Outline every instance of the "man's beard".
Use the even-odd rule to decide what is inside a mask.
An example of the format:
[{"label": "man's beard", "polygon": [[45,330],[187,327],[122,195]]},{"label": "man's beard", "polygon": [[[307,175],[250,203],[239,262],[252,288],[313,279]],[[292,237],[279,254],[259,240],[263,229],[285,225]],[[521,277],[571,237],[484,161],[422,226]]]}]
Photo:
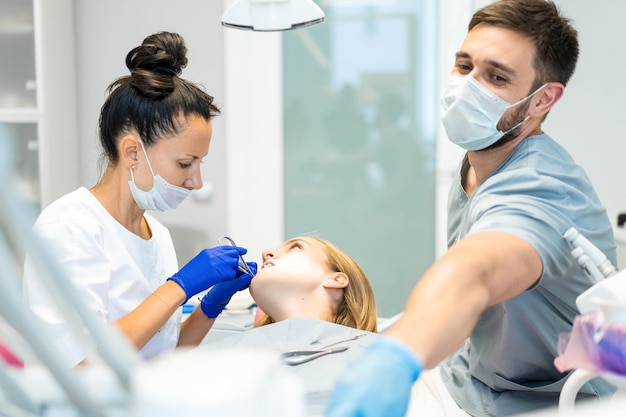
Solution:
[{"label": "man's beard", "polygon": [[[497,125],[498,130],[505,131],[523,121],[526,117],[530,104],[529,102],[523,104],[520,108],[509,115],[502,118]],[[517,127],[504,135],[496,142],[483,150],[489,150],[499,148],[512,141],[518,137],[523,126],[523,123]]]}]

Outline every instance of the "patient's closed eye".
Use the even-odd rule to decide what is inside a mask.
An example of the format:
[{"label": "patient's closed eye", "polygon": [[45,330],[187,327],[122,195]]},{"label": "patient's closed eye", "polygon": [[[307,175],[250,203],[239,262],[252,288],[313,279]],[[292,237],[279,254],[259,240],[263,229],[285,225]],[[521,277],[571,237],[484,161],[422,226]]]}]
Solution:
[{"label": "patient's closed eye", "polygon": [[289,245],[289,250],[296,249],[303,249],[303,247],[301,243],[297,242],[294,242]]}]

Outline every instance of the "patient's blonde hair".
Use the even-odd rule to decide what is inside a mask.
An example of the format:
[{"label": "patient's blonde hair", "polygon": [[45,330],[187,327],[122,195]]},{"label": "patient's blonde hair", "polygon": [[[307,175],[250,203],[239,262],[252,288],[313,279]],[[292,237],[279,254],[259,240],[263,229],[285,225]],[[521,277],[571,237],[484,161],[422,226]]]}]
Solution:
[{"label": "patient's blonde hair", "polygon": [[[321,238],[307,236],[295,239],[310,239],[318,242],[323,246],[326,257],[327,266],[334,272],[343,272],[348,278],[349,283],[343,290],[343,297],[336,306],[332,322],[362,330],[377,332],[377,315],[373,290],[365,273],[355,260],[331,243]],[[273,323],[273,319],[265,313],[257,322],[256,326],[261,326]]]}]

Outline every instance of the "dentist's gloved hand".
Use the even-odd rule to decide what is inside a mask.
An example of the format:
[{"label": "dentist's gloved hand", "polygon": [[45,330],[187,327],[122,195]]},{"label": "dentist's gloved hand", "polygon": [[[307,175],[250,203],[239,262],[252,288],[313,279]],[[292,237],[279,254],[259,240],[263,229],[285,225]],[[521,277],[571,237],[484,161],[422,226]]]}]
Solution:
[{"label": "dentist's gloved hand", "polygon": [[233,246],[220,246],[203,250],[186,264],[184,267],[168,279],[177,283],[186,292],[186,300],[182,303],[184,304],[195,294],[202,292],[220,282],[233,279],[240,273],[238,269],[239,257],[247,252],[245,248]]},{"label": "dentist's gloved hand", "polygon": [[387,337],[383,337],[374,341],[367,349],[361,358],[351,365],[340,378],[334,388],[327,406],[325,417],[405,417],[409,402],[411,387],[418,377],[423,368],[422,362],[410,348],[398,340]]},{"label": "dentist's gloved hand", "polygon": [[248,265],[253,274],[253,275],[239,271],[239,275],[234,279],[218,283],[209,290],[201,300],[200,307],[205,315],[209,318],[216,318],[223,310],[229,302],[233,295],[237,292],[248,288],[253,277],[253,276],[257,271],[257,264],[254,262],[247,262]]}]

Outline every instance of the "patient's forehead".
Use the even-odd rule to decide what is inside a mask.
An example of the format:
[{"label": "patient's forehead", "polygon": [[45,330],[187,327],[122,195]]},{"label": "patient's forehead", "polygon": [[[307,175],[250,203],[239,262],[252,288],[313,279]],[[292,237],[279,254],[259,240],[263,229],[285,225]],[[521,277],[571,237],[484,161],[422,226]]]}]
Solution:
[{"label": "patient's forehead", "polygon": [[307,237],[295,237],[285,241],[281,246],[284,246],[289,245],[293,243],[299,242],[311,245],[313,240]]},{"label": "patient's forehead", "polygon": [[284,242],[281,246],[286,247],[296,243],[300,243],[303,247],[305,251],[312,253],[318,254],[326,260],[327,260],[327,249],[325,245],[320,240],[316,238],[309,237],[303,236],[305,237],[296,237],[288,240]]}]

